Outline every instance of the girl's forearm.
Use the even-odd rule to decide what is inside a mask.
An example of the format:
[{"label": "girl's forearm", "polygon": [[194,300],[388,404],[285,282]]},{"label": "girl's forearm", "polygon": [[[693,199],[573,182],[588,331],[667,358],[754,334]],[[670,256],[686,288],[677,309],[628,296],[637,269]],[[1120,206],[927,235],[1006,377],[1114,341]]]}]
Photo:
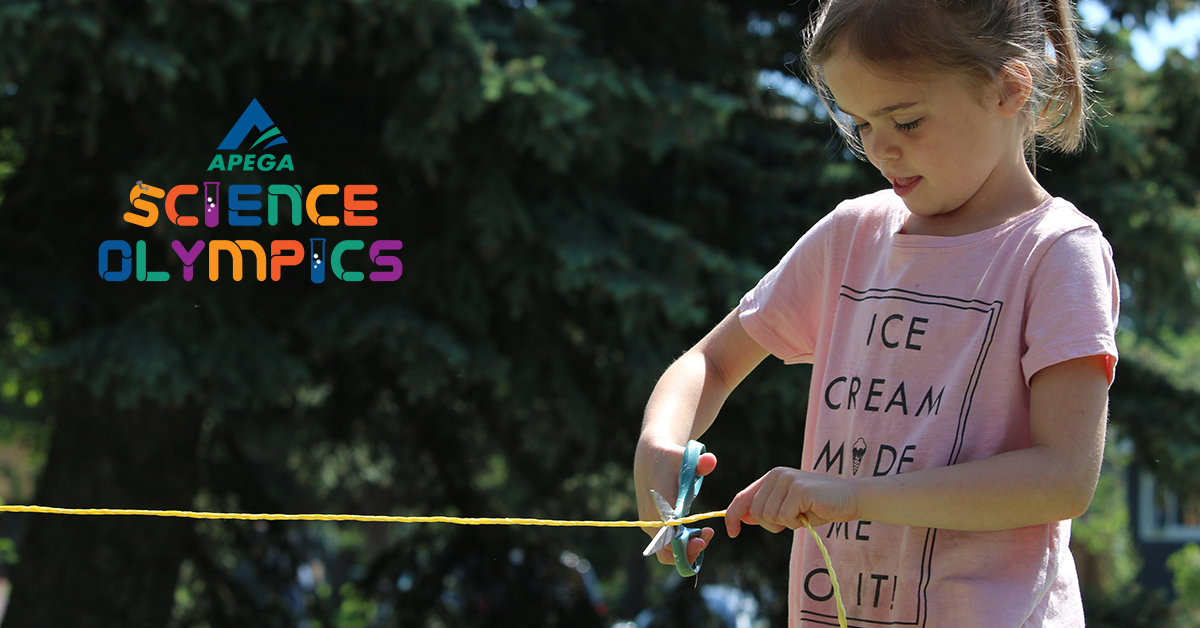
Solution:
[{"label": "girl's forearm", "polygon": [[1086,510],[1094,493],[1099,469],[1099,461],[1067,455],[1047,446],[1034,447],[1004,453],[985,459],[966,463],[887,476],[852,480],[858,519],[913,526],[978,531],[997,530],[1041,524],[1078,517]]}]

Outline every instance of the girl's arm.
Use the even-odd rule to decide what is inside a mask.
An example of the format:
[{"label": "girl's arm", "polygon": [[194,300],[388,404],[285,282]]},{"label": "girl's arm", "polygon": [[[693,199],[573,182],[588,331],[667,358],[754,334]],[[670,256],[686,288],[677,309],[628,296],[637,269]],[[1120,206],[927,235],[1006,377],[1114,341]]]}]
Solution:
[{"label": "girl's arm", "polygon": [[743,491],[731,503],[725,520],[730,536],[737,536],[741,523],[756,523],[773,532],[802,526],[805,513],[813,526],[832,521],[865,520],[912,526],[978,531],[997,530],[1047,523],[1076,517],[1086,511],[1094,493],[1104,449],[1108,386],[1106,356],[1093,356],[1066,361],[1040,370],[1032,377],[1030,405],[1031,447],[972,462],[881,477],[846,479],[783,468],[774,469]]},{"label": "girl's arm", "polygon": [[[679,468],[687,441],[703,434],[712,423],[729,393],[769,354],[744,331],[736,308],[700,341],[670,366],[657,383],[648,402],[635,458],[634,473],[640,520],[659,520],[658,512],[648,492],[653,489],[673,503],[678,489]],[[711,528],[705,528],[702,540],[693,540],[689,547],[689,560],[693,560],[712,535]],[[716,459],[712,454],[704,454],[697,470],[704,476],[715,467]],[[660,562],[674,564],[669,546],[658,554]],[[652,537],[658,530],[651,528],[646,530]]]}]

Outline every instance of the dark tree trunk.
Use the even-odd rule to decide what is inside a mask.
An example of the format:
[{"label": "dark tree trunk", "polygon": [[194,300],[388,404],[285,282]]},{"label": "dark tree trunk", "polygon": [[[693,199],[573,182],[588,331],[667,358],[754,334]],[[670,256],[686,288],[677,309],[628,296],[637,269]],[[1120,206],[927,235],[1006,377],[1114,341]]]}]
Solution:
[{"label": "dark tree trunk", "polygon": [[[192,520],[137,516],[89,516],[28,514],[13,580],[13,593],[3,624],[4,628],[67,626],[75,628],[164,626],[171,615],[178,570],[192,531]],[[109,399],[96,400],[80,387],[70,387],[59,399],[53,414],[55,425],[47,463],[40,480],[36,504],[48,506],[171,509],[190,509],[197,485],[197,445],[200,428],[200,410],[190,407],[170,409],[145,405],[129,410],[117,410]]]}]

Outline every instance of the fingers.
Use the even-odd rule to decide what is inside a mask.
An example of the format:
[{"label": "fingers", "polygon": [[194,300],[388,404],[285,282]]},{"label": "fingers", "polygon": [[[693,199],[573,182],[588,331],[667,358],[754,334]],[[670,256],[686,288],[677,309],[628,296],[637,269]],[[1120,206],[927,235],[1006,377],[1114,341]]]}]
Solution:
[{"label": "fingers", "polygon": [[757,525],[758,521],[749,514],[752,502],[768,476],[764,476],[737,494],[726,510],[725,520],[727,533],[730,538],[736,538],[740,532],[742,523]]},{"label": "fingers", "polygon": [[813,527],[824,525],[832,521],[851,521],[857,519],[858,508],[855,488],[849,481],[785,467],[779,467],[772,470],[738,494],[727,508],[725,520],[728,535],[733,538],[739,535],[742,523],[758,525],[773,533],[788,529],[800,529],[807,523]]},{"label": "fingers", "polygon": [[694,563],[701,551],[706,548],[708,544],[714,536],[714,532],[712,528],[706,528],[702,530],[700,538],[693,538],[689,540],[686,550],[688,563]]},{"label": "fingers", "polygon": [[780,467],[772,470],[737,495],[727,509],[726,518],[727,532],[731,538],[739,535],[742,523],[758,525],[770,532],[777,533],[790,528],[797,528],[803,525],[804,515],[810,505],[803,487],[797,484],[789,469]]},{"label": "fingers", "polygon": [[711,453],[706,453],[701,455],[697,464],[697,471],[698,475],[703,476],[707,475],[712,472],[717,464],[717,459],[715,455]]},{"label": "fingers", "polygon": [[811,494],[798,484],[792,482],[791,487],[780,508],[779,521],[785,522],[788,528],[797,529],[804,527],[806,522],[814,527],[830,522],[817,516],[811,511],[814,506]]},{"label": "fingers", "polygon": [[772,533],[777,533],[788,527],[782,523],[786,521],[781,511],[792,484],[786,478],[782,477],[778,470],[774,470],[766,475],[768,479],[753,500],[750,511],[751,515],[758,521],[760,526]]},{"label": "fingers", "polygon": [[[715,534],[712,528],[707,527],[702,529],[700,537],[689,539],[686,549],[687,559],[689,564],[694,563],[699,554],[706,548]],[[656,554],[660,563],[670,565],[675,564],[672,546],[668,546]]]}]

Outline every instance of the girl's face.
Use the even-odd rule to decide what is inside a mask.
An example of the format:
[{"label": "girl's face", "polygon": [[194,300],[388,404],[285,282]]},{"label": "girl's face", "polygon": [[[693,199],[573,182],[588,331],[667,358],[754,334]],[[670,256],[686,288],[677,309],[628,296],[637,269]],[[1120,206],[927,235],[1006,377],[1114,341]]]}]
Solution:
[{"label": "girl's face", "polygon": [[1038,205],[1049,196],[1038,185],[1024,163],[1022,130],[1018,114],[1027,96],[1014,81],[1001,81],[1001,85],[973,86],[959,76],[943,73],[922,81],[886,76],[862,63],[844,47],[822,66],[826,81],[839,107],[856,124],[867,159],[887,178],[910,212],[904,231],[937,235],[957,235],[989,228]]}]

